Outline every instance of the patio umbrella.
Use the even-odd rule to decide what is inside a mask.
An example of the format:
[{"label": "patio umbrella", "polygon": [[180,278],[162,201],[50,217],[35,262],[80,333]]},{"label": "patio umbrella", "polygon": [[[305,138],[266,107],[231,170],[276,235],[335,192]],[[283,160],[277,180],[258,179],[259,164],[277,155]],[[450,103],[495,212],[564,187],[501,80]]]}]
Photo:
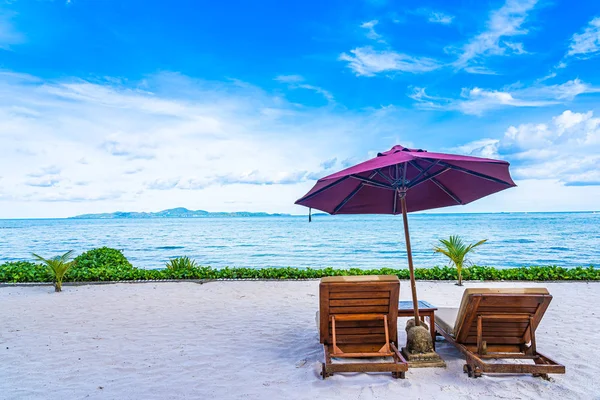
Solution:
[{"label": "patio umbrella", "polygon": [[428,152],[421,149],[411,149],[396,145],[388,151],[379,154],[374,158],[320,179],[310,191],[295,203],[332,214],[402,214],[411,286],[415,323],[419,324],[418,305],[407,213],[456,205],[464,205],[491,194],[515,186],[508,169],[509,163],[505,161],[475,157]]}]

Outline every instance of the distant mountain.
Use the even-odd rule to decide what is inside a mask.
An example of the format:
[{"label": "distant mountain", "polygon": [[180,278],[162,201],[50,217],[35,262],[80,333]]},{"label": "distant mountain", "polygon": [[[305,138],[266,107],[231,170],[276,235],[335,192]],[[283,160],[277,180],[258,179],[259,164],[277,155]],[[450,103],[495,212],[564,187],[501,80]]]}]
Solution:
[{"label": "distant mountain", "polygon": [[282,214],[278,213],[272,214],[261,212],[247,212],[243,211],[239,212],[209,212],[202,210],[191,210],[181,207],[155,212],[125,212],[119,211],[111,213],[86,214],[70,217],[72,219],[117,219],[162,218],[199,218],[222,217],[258,217],[281,216],[292,216],[289,214]]}]

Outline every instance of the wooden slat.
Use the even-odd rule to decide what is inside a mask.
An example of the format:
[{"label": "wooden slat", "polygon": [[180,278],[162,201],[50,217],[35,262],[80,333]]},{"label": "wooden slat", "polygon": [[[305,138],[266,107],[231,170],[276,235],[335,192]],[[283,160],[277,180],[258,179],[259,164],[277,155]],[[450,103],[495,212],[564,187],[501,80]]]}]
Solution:
[{"label": "wooden slat", "polygon": [[353,314],[366,314],[370,313],[377,314],[387,314],[391,308],[388,306],[356,306],[352,307],[330,307],[330,315]]},{"label": "wooden slat", "polygon": [[[484,326],[483,329],[483,335],[486,336],[508,336],[521,337],[525,334],[526,330],[527,329],[521,329],[517,328],[517,329],[504,328],[488,329]],[[474,332],[477,330],[473,331]]]},{"label": "wooden slat", "polygon": [[[485,320],[484,323],[484,327],[488,327],[492,328],[497,327],[497,328],[508,327],[517,327],[525,329],[528,325],[529,323],[525,321],[509,321],[489,320]],[[471,327],[476,327],[476,321],[471,324]]]},{"label": "wooden slat", "polygon": [[382,320],[376,320],[366,321],[362,320],[346,321],[342,321],[336,320],[336,326],[338,329],[349,328],[366,327],[364,328],[371,327],[379,327],[383,330]]},{"label": "wooden slat", "polygon": [[516,296],[498,295],[482,295],[482,301],[480,306],[515,307],[528,307],[537,308],[542,301],[543,303],[543,295],[521,295]]},{"label": "wooden slat", "polygon": [[378,354],[375,354],[371,352],[365,353],[355,353],[343,352],[345,353],[333,355],[335,356],[333,357],[344,358],[373,358],[374,356],[381,357],[390,357],[394,355],[394,353],[390,352],[378,352]]},{"label": "wooden slat", "polygon": [[381,325],[377,327],[368,327],[346,328],[341,328],[336,325],[336,329],[338,337],[340,336],[347,335],[373,334],[384,334],[384,327]]},{"label": "wooden slat", "polygon": [[390,298],[390,293],[388,289],[384,291],[372,291],[350,292],[334,292],[330,293],[330,299],[360,299],[383,298]]},{"label": "wooden slat", "polygon": [[[496,344],[522,344],[523,342],[522,338],[516,337],[499,337],[485,336],[484,334],[483,338],[486,342]],[[477,337],[475,331],[475,335],[471,335],[471,332],[464,342],[465,343],[477,343]]]},{"label": "wooden slat", "polygon": [[330,307],[342,307],[363,306],[371,306],[380,305],[389,306],[389,298],[378,298],[374,299],[350,299],[330,300]]},{"label": "wooden slat", "polygon": [[399,283],[382,282],[380,283],[362,283],[334,283],[323,285],[328,287],[331,293],[342,292],[360,292],[383,291],[391,291],[392,286],[399,285]]},{"label": "wooden slat", "polygon": [[382,344],[380,343],[353,343],[351,344],[344,344],[338,346],[345,352],[355,352],[359,353],[370,352],[377,352],[381,348]]},{"label": "wooden slat", "polygon": [[338,314],[332,313],[331,318],[335,318],[336,322],[341,321],[380,321],[381,324],[383,324],[383,314],[364,313],[350,314]]},{"label": "wooden slat", "polygon": [[327,368],[334,372],[382,372],[407,371],[406,364],[398,364],[389,362],[391,363],[348,363],[332,364]]},{"label": "wooden slat", "polygon": [[385,334],[376,335],[378,334],[370,334],[368,335],[347,335],[341,336],[337,335],[337,341],[338,345],[343,344],[368,343],[379,343],[381,347],[385,342]]},{"label": "wooden slat", "polygon": [[537,307],[526,307],[522,308],[514,307],[481,307],[481,305],[478,309],[478,314],[484,315],[485,314],[533,314],[537,311]]}]

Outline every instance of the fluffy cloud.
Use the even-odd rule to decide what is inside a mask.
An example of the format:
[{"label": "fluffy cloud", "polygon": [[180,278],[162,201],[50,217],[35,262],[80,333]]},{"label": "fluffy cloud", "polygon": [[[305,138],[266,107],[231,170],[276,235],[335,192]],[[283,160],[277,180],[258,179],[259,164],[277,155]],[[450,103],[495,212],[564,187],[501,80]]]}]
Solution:
[{"label": "fluffy cloud", "polygon": [[523,88],[508,87],[502,90],[488,90],[480,88],[463,88],[460,97],[456,98],[441,97],[429,95],[424,88],[415,87],[409,92],[408,96],[415,100],[417,106],[424,109],[453,110],[472,115],[481,115],[490,110],[508,107],[540,107],[558,104],[569,101],[582,94],[600,92],[600,88],[594,87],[577,79],[560,84],[550,85],[538,84],[534,86]]},{"label": "fluffy cloud", "polygon": [[394,121],[379,119],[380,110],[353,112],[295,105],[279,95],[268,93],[244,82],[215,83],[191,79],[177,74],[161,74],[123,85],[112,82],[91,82],[72,79],[48,81],[27,75],[0,72],[0,140],[3,146],[0,170],[5,171],[0,182],[1,217],[23,217],[66,216],[78,213],[112,211],[116,209],[153,210],[175,206],[216,210],[236,210],[251,199],[251,210],[291,211],[293,201],[310,187],[313,179],[325,173],[328,168],[340,168],[341,162],[358,153],[371,138],[393,131]]},{"label": "fluffy cloud", "polygon": [[509,160],[513,165],[513,173],[517,179],[532,180],[538,180],[549,179],[556,180],[567,186],[600,186],[600,118],[593,116],[593,112],[579,113],[568,110],[544,123],[532,123],[509,127],[501,139],[484,139],[464,145],[460,149],[469,154],[495,158],[503,158]]}]

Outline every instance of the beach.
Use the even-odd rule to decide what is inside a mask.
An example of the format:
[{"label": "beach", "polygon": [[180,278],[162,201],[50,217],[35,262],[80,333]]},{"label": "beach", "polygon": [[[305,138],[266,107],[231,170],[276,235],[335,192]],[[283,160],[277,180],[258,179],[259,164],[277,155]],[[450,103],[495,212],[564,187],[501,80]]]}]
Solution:
[{"label": "beach", "polygon": [[[600,399],[600,351],[594,342],[600,327],[600,315],[595,305],[600,303],[600,283],[466,282],[462,289],[450,282],[418,282],[419,298],[438,306],[458,306],[464,288],[475,287],[546,287],[554,297],[537,331],[538,350],[566,366],[566,375],[551,375],[551,382],[529,376],[488,376],[472,380],[463,373],[464,360],[459,352],[443,340],[437,342],[437,351],[447,363],[447,368],[409,369],[404,380],[393,379],[389,374],[338,374],[323,381],[319,375],[323,353],[315,324],[315,312],[318,307],[318,280],[306,281],[218,281],[201,284],[188,282],[65,286],[62,293],[53,293],[52,286],[0,287],[0,361],[0,399],[193,399],[374,399],[378,398],[521,399],[557,398],[574,399]],[[400,298],[410,300],[409,283],[402,280]],[[401,345],[405,342],[404,318],[398,321]]]}]

